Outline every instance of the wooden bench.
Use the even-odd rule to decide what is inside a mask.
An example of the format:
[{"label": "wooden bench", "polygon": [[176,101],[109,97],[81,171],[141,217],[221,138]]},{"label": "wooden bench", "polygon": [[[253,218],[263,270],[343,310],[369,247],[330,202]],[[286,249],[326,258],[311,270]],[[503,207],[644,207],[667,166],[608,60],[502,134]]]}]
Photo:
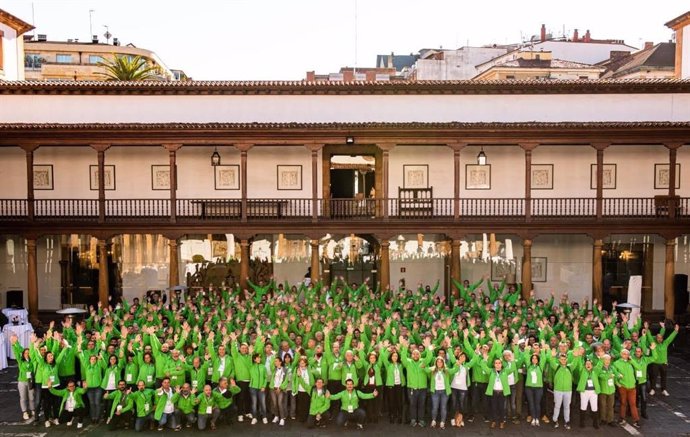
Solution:
[{"label": "wooden bench", "polygon": [[[200,205],[200,218],[240,218],[242,215],[242,201],[238,199],[216,199],[212,200],[196,200],[191,202]],[[262,217],[271,218],[279,218],[284,217],[288,206],[288,200],[247,200],[247,217],[251,217],[258,218]]]},{"label": "wooden bench", "polygon": [[433,187],[427,188],[403,188],[399,187],[398,194],[399,203],[398,210],[398,215],[401,217],[432,217],[434,212],[433,209]]},{"label": "wooden bench", "polygon": [[655,195],[654,198],[654,204],[655,212],[657,217],[668,217],[670,213],[670,208],[673,204],[675,207],[675,214],[676,216],[680,215],[681,211],[680,200],[680,196],[674,196],[672,201],[671,196],[667,195]]}]

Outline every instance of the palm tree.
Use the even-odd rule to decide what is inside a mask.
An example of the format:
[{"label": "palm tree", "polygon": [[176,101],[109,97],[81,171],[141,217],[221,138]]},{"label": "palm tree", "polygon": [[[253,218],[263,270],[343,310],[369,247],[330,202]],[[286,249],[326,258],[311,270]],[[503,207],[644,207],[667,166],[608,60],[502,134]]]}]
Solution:
[{"label": "palm tree", "polygon": [[159,73],[159,68],[155,66],[151,66],[146,59],[140,56],[132,56],[114,55],[113,60],[105,60],[98,63],[98,65],[104,68],[105,72],[97,72],[97,74],[104,76],[105,80],[114,81],[135,81],[152,80],[156,79]]}]

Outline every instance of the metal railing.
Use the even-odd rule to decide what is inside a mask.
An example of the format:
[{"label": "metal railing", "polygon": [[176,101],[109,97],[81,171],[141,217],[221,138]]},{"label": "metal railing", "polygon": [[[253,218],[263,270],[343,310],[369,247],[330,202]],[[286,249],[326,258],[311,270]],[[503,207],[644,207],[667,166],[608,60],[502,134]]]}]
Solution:
[{"label": "metal railing", "polygon": [[[466,221],[489,219],[493,221],[519,221],[528,219],[526,212],[529,204],[531,218],[540,220],[561,219],[567,218],[574,219],[597,220],[597,200],[593,198],[533,198],[528,202],[523,198],[501,198],[359,199],[333,199],[287,198],[243,199],[175,199],[175,209],[171,211],[171,200],[167,199],[106,199],[102,204],[96,199],[37,199],[32,202],[25,199],[0,199],[0,221],[9,222],[28,221],[32,211],[34,221],[58,220],[77,221],[91,221],[101,219],[107,222],[126,222],[165,221],[174,218],[181,222],[262,220],[309,221],[374,220],[421,221],[425,220]],[[668,198],[603,198],[601,205],[601,219],[690,219],[690,198],[675,198],[672,203]]]}]

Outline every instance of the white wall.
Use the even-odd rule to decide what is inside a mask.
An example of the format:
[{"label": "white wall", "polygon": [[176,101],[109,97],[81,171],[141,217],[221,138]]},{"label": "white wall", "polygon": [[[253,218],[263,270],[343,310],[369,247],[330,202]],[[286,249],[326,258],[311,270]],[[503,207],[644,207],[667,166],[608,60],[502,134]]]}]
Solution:
[{"label": "white wall", "polygon": [[[416,290],[420,281],[423,286],[429,285],[433,288],[437,280],[440,280],[440,284],[436,294],[443,295],[445,282],[444,265],[444,260],[441,258],[430,258],[421,260],[391,260],[390,265],[390,283],[392,288],[396,288],[399,284],[400,280],[404,277],[407,289]],[[401,268],[405,268],[405,272],[401,272]]]},{"label": "white wall", "polygon": [[25,199],[27,194],[26,154],[23,150],[17,147],[10,147],[6,148],[0,148],[0,177],[2,184],[0,187],[0,197],[7,199]]},{"label": "white wall", "polygon": [[97,155],[95,150],[85,147],[41,147],[34,152],[34,165],[53,164],[53,190],[35,190],[35,199],[98,199],[98,191],[90,191],[89,165],[97,165]]},{"label": "white wall", "polygon": [[397,146],[389,153],[389,197],[398,197],[398,187],[404,187],[404,165],[415,164],[424,164],[428,165],[428,183],[429,187],[433,187],[433,194],[435,198],[452,198],[454,195],[454,190],[453,179],[454,175],[453,150],[446,146]]},{"label": "white wall", "polygon": [[[116,185],[116,191],[106,191],[106,199],[135,199],[148,198],[165,199],[169,198],[169,191],[152,190],[152,184],[151,165],[169,165],[169,156],[167,150],[161,147],[112,147],[105,152],[105,165],[115,165]],[[178,189],[186,183],[178,179]],[[92,163],[97,163],[95,157]],[[178,174],[182,171],[178,167]],[[197,184],[187,182],[191,185]]]},{"label": "white wall", "polygon": [[[669,150],[662,146],[611,146],[604,151],[604,163],[617,163],[617,182],[615,190],[604,190],[604,197],[650,197],[667,193],[669,189],[654,189],[654,180],[655,164],[669,164]],[[690,180],[683,176],[689,175],[690,155],[686,147],[680,149],[677,156],[677,162],[681,164],[681,184],[680,189],[675,191],[677,195],[686,196],[690,193]]]},{"label": "white wall", "polygon": [[[311,199],[312,179],[311,152],[305,147],[300,146],[296,147],[254,147],[247,153],[247,198],[294,198]],[[277,190],[277,165],[302,165],[302,190]]]},{"label": "white wall", "polygon": [[449,122],[453,121],[478,122],[643,121],[690,121],[690,94],[671,94],[590,94],[504,95],[253,95],[240,96],[226,95],[163,96],[149,95],[145,96],[125,95],[116,96],[82,95],[5,95],[0,110],[0,120],[7,123],[92,123],[211,122]]},{"label": "white wall", "polygon": [[10,80],[15,81],[24,79],[23,39],[21,37],[17,38],[17,32],[12,28],[0,22],[0,30],[5,34],[2,38],[3,48],[3,66],[4,80]]},{"label": "white wall", "polygon": [[[467,164],[477,164],[477,155],[480,151],[480,147],[470,146],[463,149],[460,155],[461,166],[460,177],[460,198],[499,198],[524,197],[525,189],[525,168],[524,151],[518,146],[493,146],[483,147],[487,157],[487,162],[491,167],[491,190],[466,190]],[[452,170],[452,154],[451,156],[451,172]]]},{"label": "white wall", "polygon": [[547,257],[547,282],[533,282],[536,295],[540,298],[547,299],[550,295],[553,290],[557,297],[568,291],[570,301],[581,301],[588,297],[591,302],[592,284],[592,241],[590,237],[582,235],[542,235],[534,239],[532,249],[532,257]]},{"label": "white wall", "polygon": [[538,146],[532,153],[532,164],[553,164],[553,190],[539,189],[534,189],[534,180],[531,195],[534,198],[573,197],[596,197],[596,191],[590,189],[590,165],[596,163],[596,152],[594,148],[587,146]]},{"label": "white wall", "polygon": [[498,48],[476,47],[464,47],[457,50],[450,50],[444,51],[444,60],[426,59],[418,59],[415,65],[417,80],[467,80],[473,78],[477,73],[476,65],[486,62],[495,57],[506,53],[506,49]]},{"label": "white wall", "polygon": [[[216,190],[214,182],[214,168],[211,164],[211,157],[214,147],[183,147],[177,151],[176,159],[178,168],[178,185],[177,198],[241,198],[241,186],[236,190]],[[237,165],[237,177],[240,178],[239,168],[240,162],[240,152],[232,146],[222,146],[217,149],[221,157],[221,165]],[[248,153],[251,155],[253,151]]]},{"label": "white wall", "polygon": [[689,24],[683,28],[683,52],[681,55],[683,60],[681,66],[680,78],[685,79],[690,78],[690,24]]},{"label": "white wall", "polygon": [[311,264],[308,259],[303,262],[289,262],[273,263],[273,274],[277,283],[283,283],[287,280],[290,285],[296,285],[304,281],[304,276]]}]

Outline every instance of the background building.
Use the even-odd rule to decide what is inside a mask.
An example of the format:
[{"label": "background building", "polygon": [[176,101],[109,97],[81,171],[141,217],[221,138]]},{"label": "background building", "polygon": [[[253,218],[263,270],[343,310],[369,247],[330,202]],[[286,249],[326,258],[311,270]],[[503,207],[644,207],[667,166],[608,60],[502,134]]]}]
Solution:
[{"label": "background building", "polygon": [[604,79],[656,79],[673,78],[675,74],[675,53],[676,49],[674,43],[660,43],[655,45],[651,42],[647,42],[644,49],[633,53],[617,53],[612,58],[596,65],[606,69],[605,73],[600,77]]},{"label": "background building", "polygon": [[24,80],[24,69],[22,64],[24,48],[23,34],[33,29],[31,25],[1,9],[0,10],[0,80]]},{"label": "background building", "polygon": [[686,78],[690,78],[690,11],[689,11],[666,23],[666,26],[674,30],[675,32],[676,53],[675,68],[675,77],[684,79]]},{"label": "background building", "polygon": [[496,63],[490,68],[477,75],[472,79],[479,80],[588,80],[598,79],[605,70],[601,67],[553,58],[552,53],[547,51],[529,51],[525,50],[518,53],[514,59]]}]

